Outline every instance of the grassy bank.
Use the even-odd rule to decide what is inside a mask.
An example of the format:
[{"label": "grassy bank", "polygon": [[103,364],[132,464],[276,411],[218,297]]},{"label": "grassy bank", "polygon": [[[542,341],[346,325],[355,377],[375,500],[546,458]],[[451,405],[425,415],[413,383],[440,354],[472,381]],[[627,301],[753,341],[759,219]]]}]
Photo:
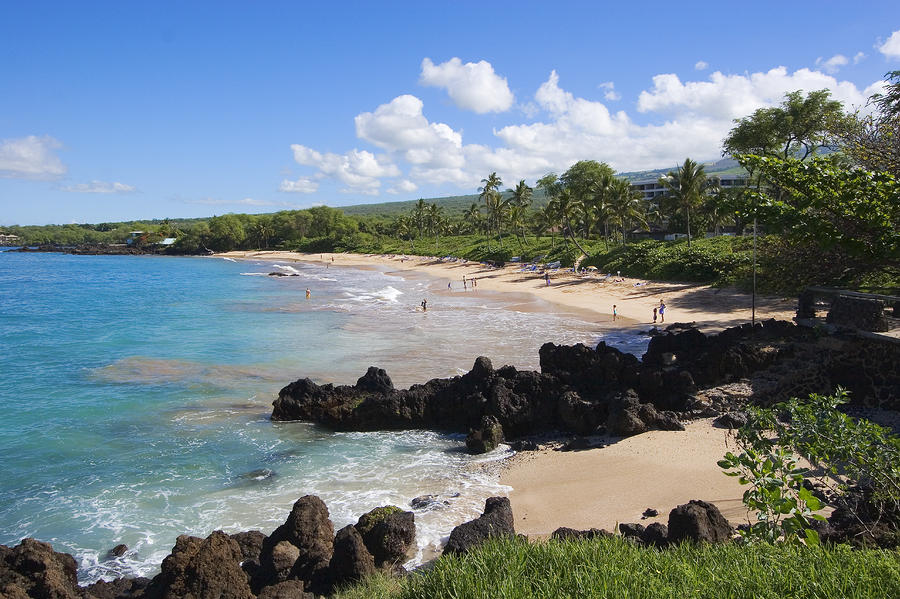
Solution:
[{"label": "grassy bank", "polygon": [[619,538],[585,541],[550,542],[534,544],[512,539],[494,541],[462,557],[441,557],[429,570],[398,580],[376,577],[338,594],[341,599],[384,598],[512,598],[540,597],[679,598],[690,597],[715,599],[784,597],[887,598],[900,596],[900,553],[894,551],[852,550],[844,546],[820,549],[791,546],[684,545],[664,551],[636,546]]}]

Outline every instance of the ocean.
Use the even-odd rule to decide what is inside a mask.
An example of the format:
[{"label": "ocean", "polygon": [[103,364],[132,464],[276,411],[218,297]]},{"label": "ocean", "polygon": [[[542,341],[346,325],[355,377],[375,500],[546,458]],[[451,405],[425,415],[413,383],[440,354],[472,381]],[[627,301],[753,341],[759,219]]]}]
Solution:
[{"label": "ocean", "polygon": [[[477,458],[464,453],[464,436],[422,431],[358,433],[334,433],[309,423],[271,423],[271,404],[282,386],[307,375],[318,383],[354,384],[370,364],[385,368],[398,388],[467,372],[478,355],[523,369],[539,369],[538,349],[543,342],[596,344],[601,339],[640,356],[648,340],[630,331],[606,330],[585,314],[563,311],[528,295],[447,288],[447,281],[409,273],[297,263],[147,256],[85,256],[0,252],[0,410],[0,544],[11,545],[32,536],[76,557],[81,584],[123,576],[153,576],[180,533],[204,537],[217,528],[232,533],[256,528],[267,534],[284,521],[294,500],[309,493],[323,498],[337,530],[376,506],[392,504],[407,508],[414,497],[433,494],[439,500],[416,516],[418,550],[409,565],[419,564],[437,550],[453,526],[480,514],[486,497],[508,493],[484,462],[509,456],[507,447]],[[110,558],[106,552],[121,542],[130,548],[122,557]],[[428,298],[428,312],[416,310],[423,298]],[[297,276],[269,277],[272,272]]]}]

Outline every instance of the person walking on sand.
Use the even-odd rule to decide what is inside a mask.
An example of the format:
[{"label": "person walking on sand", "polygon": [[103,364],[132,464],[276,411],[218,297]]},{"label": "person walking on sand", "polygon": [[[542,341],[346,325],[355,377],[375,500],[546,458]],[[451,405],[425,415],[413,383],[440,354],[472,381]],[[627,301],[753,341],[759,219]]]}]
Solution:
[{"label": "person walking on sand", "polygon": [[448,281],[448,291],[452,291],[452,282]]},{"label": "person walking on sand", "polygon": [[545,272],[545,277],[546,285],[549,286],[550,286],[550,276],[549,272]]},{"label": "person walking on sand", "polygon": [[465,275],[463,275],[462,280],[464,286],[464,290],[467,290],[467,283]]},{"label": "person walking on sand", "polygon": [[660,300],[660,303],[658,311],[660,320],[660,322],[664,322],[665,321],[664,317],[666,306],[663,300]]},{"label": "person walking on sand", "polygon": [[655,324],[657,322],[658,308],[655,306],[654,305],[653,312],[653,321],[651,321]]},{"label": "person walking on sand", "polygon": [[617,306],[614,304],[612,308],[612,311],[613,321],[616,321],[617,319]]},{"label": "person walking on sand", "polygon": [[307,288],[305,293],[306,297],[306,299],[310,299],[311,296],[311,292],[309,288]]}]

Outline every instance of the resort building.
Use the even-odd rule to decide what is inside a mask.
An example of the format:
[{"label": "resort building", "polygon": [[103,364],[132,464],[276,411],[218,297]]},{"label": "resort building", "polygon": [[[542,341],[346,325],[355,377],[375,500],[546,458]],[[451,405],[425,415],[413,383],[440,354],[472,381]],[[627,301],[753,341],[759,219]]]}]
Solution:
[{"label": "resort building", "polygon": [[19,241],[19,236],[10,234],[0,234],[0,245],[6,246],[9,245],[17,245]]},{"label": "resort building", "polygon": [[[631,181],[631,188],[641,192],[644,200],[652,200],[665,194],[666,190],[659,182],[659,178],[647,179]],[[718,180],[718,185],[723,188],[730,188],[742,186],[746,186],[748,179],[746,174],[737,174],[719,175],[711,174],[709,178]]]}]

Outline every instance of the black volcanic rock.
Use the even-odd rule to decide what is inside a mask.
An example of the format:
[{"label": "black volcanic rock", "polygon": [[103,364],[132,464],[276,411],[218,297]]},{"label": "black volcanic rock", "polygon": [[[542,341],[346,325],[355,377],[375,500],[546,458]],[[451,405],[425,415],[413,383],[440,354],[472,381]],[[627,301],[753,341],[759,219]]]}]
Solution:
[{"label": "black volcanic rock", "polygon": [[679,505],[670,512],[668,524],[668,543],[677,543],[684,540],[700,541],[714,543],[730,541],[733,535],[734,530],[715,505],[701,500],[692,500],[685,504]]},{"label": "black volcanic rock", "polygon": [[[900,345],[846,335],[821,339],[808,329],[772,319],[759,324],[734,327],[715,335],[705,335],[692,326],[673,328],[652,338],[642,361],[602,343],[593,350],[583,345],[559,346],[547,342],[540,349],[541,372],[519,371],[510,365],[495,369],[487,357],[476,358],[472,370],[463,376],[433,380],[397,391],[384,371],[373,366],[352,386],[318,385],[304,378],[283,387],[274,405],[272,420],[304,420],[316,422],[335,430],[384,430],[427,429],[464,433],[481,428],[483,417],[495,417],[507,441],[547,431],[593,435],[607,425],[610,434],[628,435],[654,429],[681,430],[679,413],[687,417],[715,413],[716,408],[738,409],[748,401],[766,405],[792,397],[831,392],[838,384],[851,390],[851,402],[894,409],[900,408]],[[720,405],[699,398],[710,388],[738,385],[750,391],[734,405]]]},{"label": "black volcanic rock", "polygon": [[469,453],[474,454],[482,454],[492,451],[504,441],[503,429],[496,417],[489,415],[484,415],[478,428],[471,430],[466,439],[466,446]]},{"label": "black volcanic rock", "polygon": [[378,568],[390,568],[401,563],[407,559],[414,546],[416,530],[414,513],[408,511],[404,511],[395,506],[384,506],[370,511],[359,518],[356,527],[369,551],[373,556],[375,564]]},{"label": "black volcanic rock", "polygon": [[478,518],[460,525],[454,528],[444,549],[444,553],[464,553],[473,547],[492,537],[509,536],[515,536],[513,515],[509,499],[505,497],[493,497],[487,499],[484,513]]},{"label": "black volcanic rock", "polygon": [[177,599],[187,597],[215,597],[223,599],[253,599],[247,577],[239,565],[242,558],[239,544],[221,531],[215,531],[205,539],[183,535],[178,537],[171,554],[163,561],[160,574],[153,578],[145,593],[146,599]]},{"label": "black volcanic rock", "polygon": [[55,599],[78,599],[81,595],[77,582],[77,566],[75,560],[71,555],[53,551],[52,546],[31,538],[26,538],[18,545],[11,548],[0,545],[0,596],[13,598],[28,597]]}]

